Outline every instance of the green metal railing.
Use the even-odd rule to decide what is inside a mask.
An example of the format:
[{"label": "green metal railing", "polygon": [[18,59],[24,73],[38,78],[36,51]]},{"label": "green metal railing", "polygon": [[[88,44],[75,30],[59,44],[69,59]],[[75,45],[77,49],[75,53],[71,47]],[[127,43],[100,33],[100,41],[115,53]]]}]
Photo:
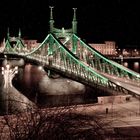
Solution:
[{"label": "green metal railing", "polygon": [[[71,50],[78,58],[86,63],[90,66],[103,73],[105,73],[116,76],[120,77],[124,77],[128,79],[132,79],[138,81],[140,81],[140,74],[129,69],[111,60],[110,60],[106,57],[90,46],[80,39],[77,35],[73,34],[73,35],[65,44],[69,42],[70,42],[72,46],[73,46]],[[74,44],[73,42],[74,40]]]}]

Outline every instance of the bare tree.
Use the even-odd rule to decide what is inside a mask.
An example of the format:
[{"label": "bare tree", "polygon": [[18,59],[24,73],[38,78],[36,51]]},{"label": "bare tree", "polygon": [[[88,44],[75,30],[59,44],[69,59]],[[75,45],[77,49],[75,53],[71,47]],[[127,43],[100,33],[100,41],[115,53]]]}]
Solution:
[{"label": "bare tree", "polygon": [[43,110],[39,109],[35,111],[31,112],[27,112],[14,115],[6,115],[1,118],[0,126],[2,126],[0,130],[1,136],[1,138],[9,137],[9,139],[17,140],[19,139],[23,139],[34,140],[32,139],[41,140],[64,140],[62,139],[69,140],[77,140],[81,139],[82,140],[86,140],[88,137],[88,140],[98,139],[99,140],[104,140],[106,132],[106,130],[103,126],[109,124],[106,124],[100,120],[97,116],[93,116],[85,115],[79,113],[75,113],[76,106],[71,106],[73,107],[61,107],[47,108]]},{"label": "bare tree", "polygon": [[[33,111],[30,111],[13,115],[5,115],[0,117],[0,139],[5,140],[5,139],[12,140],[66,140],[97,140],[101,140],[117,138],[121,139],[124,138],[128,138],[127,132],[123,134],[124,130],[117,128],[113,129],[111,125],[111,121],[113,120],[107,121],[106,121],[99,116],[94,114],[91,115],[87,113],[83,113],[85,108],[83,110],[79,110],[79,106],[67,106],[65,107],[56,107],[41,109],[37,109]],[[136,136],[132,136],[132,138],[137,137],[139,137],[138,131]],[[139,130],[135,127],[134,127],[134,131]]]}]

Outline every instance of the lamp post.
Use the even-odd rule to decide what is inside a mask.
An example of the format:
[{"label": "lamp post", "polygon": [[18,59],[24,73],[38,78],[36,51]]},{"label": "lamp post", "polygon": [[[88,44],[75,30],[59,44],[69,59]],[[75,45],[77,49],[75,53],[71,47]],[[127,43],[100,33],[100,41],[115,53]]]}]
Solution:
[{"label": "lamp post", "polygon": [[12,87],[12,81],[16,73],[17,75],[18,71],[18,67],[17,66],[13,68],[10,68],[10,65],[8,64],[7,63],[6,67],[2,67],[2,74],[4,77],[4,88],[9,88],[9,86]]},{"label": "lamp post", "polygon": [[17,66],[13,68],[10,68],[10,65],[8,64],[4,67],[2,67],[2,74],[4,78],[4,88],[6,91],[6,101],[7,99],[6,104],[6,112],[8,115],[8,104],[9,100],[8,102],[9,96],[8,98],[9,92],[9,87],[12,87],[12,81],[16,73],[17,75],[18,71],[18,67]]},{"label": "lamp post", "polygon": [[120,57],[121,61],[121,65],[123,65],[123,55],[118,56]]}]

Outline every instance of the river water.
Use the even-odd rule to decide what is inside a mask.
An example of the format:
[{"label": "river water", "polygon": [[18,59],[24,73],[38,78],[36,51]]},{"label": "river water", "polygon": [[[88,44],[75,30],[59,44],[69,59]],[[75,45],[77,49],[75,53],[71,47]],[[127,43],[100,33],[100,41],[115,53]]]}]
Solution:
[{"label": "river water", "polygon": [[63,77],[57,74],[53,74],[53,78],[49,78],[46,71],[41,67],[29,64],[26,64],[25,67],[19,68],[19,72],[18,75],[16,75],[13,81],[13,85],[22,93],[31,100],[36,103],[40,106],[42,107],[47,106],[54,106],[65,105],[89,103],[93,103],[97,102],[97,95],[95,90],[80,83]]}]

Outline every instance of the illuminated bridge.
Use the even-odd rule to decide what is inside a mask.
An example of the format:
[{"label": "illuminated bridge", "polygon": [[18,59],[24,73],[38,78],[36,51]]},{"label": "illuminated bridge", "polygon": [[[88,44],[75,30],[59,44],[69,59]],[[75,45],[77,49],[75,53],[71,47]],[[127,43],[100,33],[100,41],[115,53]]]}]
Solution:
[{"label": "illuminated bridge", "polygon": [[104,90],[110,93],[118,93],[138,95],[140,94],[140,74],[137,73],[109,59],[101,54],[83,41],[77,36],[77,31],[76,8],[73,8],[74,12],[72,24],[72,29],[63,29],[65,28],[59,29],[54,27],[53,11],[53,7],[50,7],[50,19],[49,23],[50,27],[50,31],[42,43],[38,46],[34,48],[27,48],[23,43],[21,38],[21,34],[19,31],[19,36],[14,38],[10,36],[8,31],[7,41],[6,39],[5,43],[5,47],[2,53],[6,55],[10,55],[24,58],[26,60],[37,63],[38,65],[42,65],[46,69],[54,71],[74,80],[90,86],[96,88],[98,87],[99,89]]}]

